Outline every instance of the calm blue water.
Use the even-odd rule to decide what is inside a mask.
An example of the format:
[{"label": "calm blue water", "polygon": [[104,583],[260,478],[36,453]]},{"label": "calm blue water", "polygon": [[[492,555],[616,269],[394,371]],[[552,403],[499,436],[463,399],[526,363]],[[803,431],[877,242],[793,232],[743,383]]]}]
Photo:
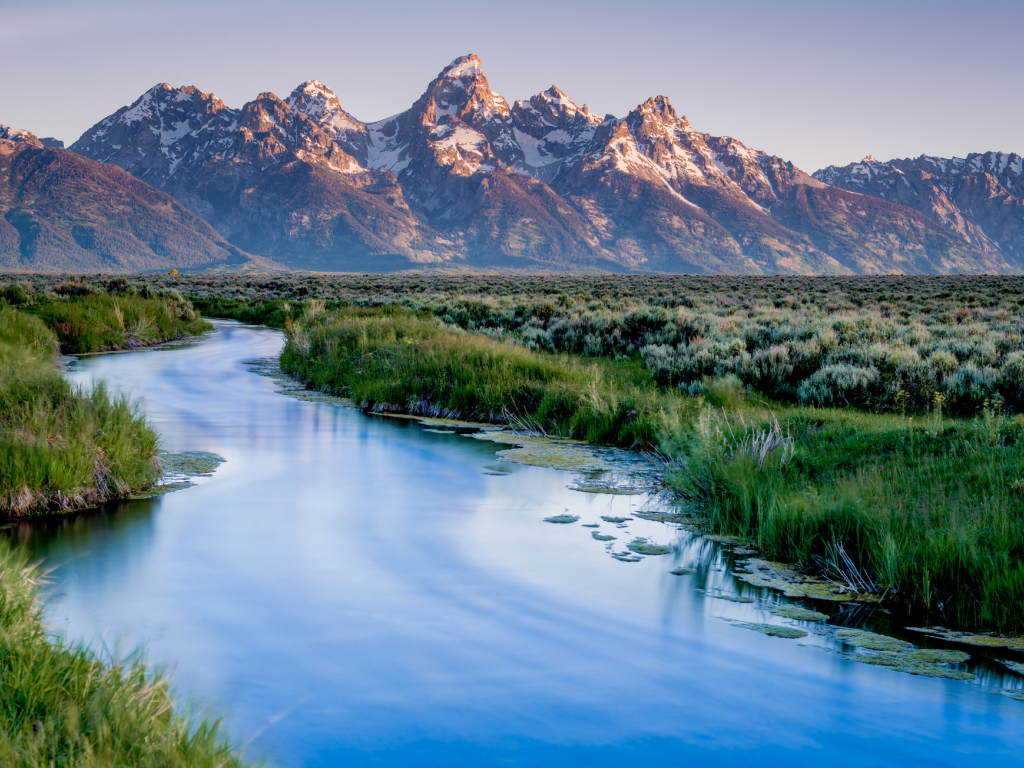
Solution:
[{"label": "calm blue water", "polygon": [[[680,766],[948,766],[1017,764],[1024,751],[1024,705],[973,684],[916,677],[843,660],[814,634],[800,641],[771,638],[734,626],[728,619],[767,620],[767,613],[753,606],[706,598],[704,589],[737,588],[715,545],[660,523],[632,520],[625,529],[602,523],[620,546],[637,534],[674,547],[672,555],[619,563],[581,524],[637,510],[646,499],[568,491],[571,473],[496,462],[494,444],[281,395],[272,380],[251,373],[242,362],[276,354],[283,338],[271,330],[218,322],[214,337],[186,347],[80,359],[70,375],[78,381],[102,380],[137,399],[163,435],[165,449],[213,451],[228,459],[211,479],[159,499],[128,503],[58,522],[21,524],[15,533],[54,569],[49,597],[53,626],[98,646],[146,647],[150,658],[167,666],[180,693],[225,716],[232,735],[253,756],[286,766],[613,766],[649,764]],[[568,510],[583,517],[578,525],[551,525],[541,519]],[[677,565],[698,566],[697,575],[678,577],[667,573]]]}]

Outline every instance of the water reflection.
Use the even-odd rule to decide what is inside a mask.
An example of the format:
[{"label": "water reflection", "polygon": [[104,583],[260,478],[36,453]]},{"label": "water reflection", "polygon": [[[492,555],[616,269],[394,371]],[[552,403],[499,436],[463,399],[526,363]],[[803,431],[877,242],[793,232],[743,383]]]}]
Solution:
[{"label": "water reflection", "polygon": [[[98,377],[139,399],[171,451],[202,450],[224,455],[228,462],[192,489],[61,520],[19,524],[11,531],[54,569],[51,599],[54,625],[90,642],[145,642],[153,659],[171,665],[180,689],[226,712],[233,735],[259,755],[286,765],[632,765],[647,761],[729,766],[742,764],[925,765],[1008,764],[1024,746],[1024,704],[982,690],[1002,677],[987,666],[977,684],[913,677],[842,660],[833,638],[812,634],[798,641],[767,637],[729,623],[776,621],[763,606],[780,600],[769,591],[735,581],[730,553],[675,526],[631,517],[659,502],[643,496],[613,496],[568,490],[574,476],[553,470],[495,462],[495,444],[276,394],[274,382],[249,372],[242,362],[276,353],[282,341],[276,332],[220,322],[215,337],[191,347],[82,359],[71,374],[82,382]],[[636,536],[671,547],[670,553],[629,563],[612,560]],[[746,604],[707,598],[713,593],[747,594],[760,602]],[[542,522],[566,511],[581,518],[570,526]],[[675,567],[695,568],[691,575],[670,575]],[[628,517],[621,528],[601,517]],[[591,531],[618,538],[596,542]]]}]

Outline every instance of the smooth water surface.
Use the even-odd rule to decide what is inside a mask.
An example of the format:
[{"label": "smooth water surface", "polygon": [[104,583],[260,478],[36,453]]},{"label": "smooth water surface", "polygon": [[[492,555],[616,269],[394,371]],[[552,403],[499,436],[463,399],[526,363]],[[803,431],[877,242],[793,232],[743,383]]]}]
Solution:
[{"label": "smooth water surface", "polygon": [[[60,520],[18,525],[14,532],[53,568],[49,598],[53,627],[99,646],[146,646],[150,659],[167,666],[181,694],[225,714],[233,738],[253,755],[284,766],[494,766],[717,765],[949,766],[1014,764],[1024,751],[1024,704],[970,683],[915,677],[842,659],[816,634],[797,641],[763,636],[729,622],[772,619],[760,608],[707,597],[716,590],[737,588],[719,548],[673,526],[633,518],[621,529],[599,516],[624,516],[656,500],[571,491],[572,473],[496,461],[496,444],[279,394],[274,381],[251,372],[243,362],[277,354],[283,339],[276,331],[220,322],[208,340],[175,348],[81,358],[69,374],[77,382],[103,381],[136,399],[162,434],[165,449],[215,451],[228,461],[195,488]],[[673,547],[672,554],[627,564],[610,557],[636,534]],[[582,516],[576,525],[548,524],[542,518],[566,512]],[[590,537],[592,529],[619,537],[607,545]],[[668,574],[679,565],[699,568],[693,576]]]}]

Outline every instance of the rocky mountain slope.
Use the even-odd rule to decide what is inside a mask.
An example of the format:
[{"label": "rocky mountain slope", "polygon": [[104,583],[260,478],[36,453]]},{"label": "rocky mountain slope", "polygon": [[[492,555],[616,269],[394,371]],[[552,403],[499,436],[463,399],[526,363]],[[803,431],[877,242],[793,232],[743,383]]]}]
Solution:
[{"label": "rocky mountain slope", "polygon": [[178,269],[201,269],[218,266],[238,267],[252,263],[252,258],[226,241],[207,223],[167,195],[112,165],[99,163],[68,151],[47,147],[28,131],[0,125],[0,266],[6,269],[33,269],[79,271],[133,271]]},{"label": "rocky mountain slope", "polygon": [[971,245],[994,256],[999,255],[1013,266],[1024,269],[1024,159],[1015,153],[987,152],[982,154],[971,154],[966,158],[937,158],[925,156],[881,162],[870,156],[844,167],[833,166],[817,171],[814,176],[825,183],[913,208],[923,213]]},{"label": "rocky mountain slope", "polygon": [[470,54],[447,66],[408,110],[379,122],[363,123],[344,109],[334,92],[316,80],[304,82],[283,100],[267,92],[237,110],[197,88],[158,85],[88,130],[70,149],[87,157],[115,165],[175,197],[239,248],[300,267],[330,270],[384,270],[435,264],[575,270],[758,273],[1006,272],[1010,269],[1000,253],[973,246],[920,212],[899,204],[854,194],[819,181],[780,158],[748,148],[736,139],[698,132],[661,96],[646,101],[624,118],[596,116],[555,87],[512,104],[491,89],[477,57]]}]

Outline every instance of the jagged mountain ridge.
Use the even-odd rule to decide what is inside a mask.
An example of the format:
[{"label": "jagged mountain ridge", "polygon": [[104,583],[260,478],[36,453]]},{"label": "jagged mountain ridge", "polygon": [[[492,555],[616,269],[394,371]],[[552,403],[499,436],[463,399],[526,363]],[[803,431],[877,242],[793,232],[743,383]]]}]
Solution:
[{"label": "jagged mountain ridge", "polygon": [[972,272],[1009,270],[999,254],[972,247],[918,212],[893,203],[867,202],[808,176],[780,158],[747,148],[739,140],[696,132],[663,97],[650,98],[625,118],[597,117],[554,86],[530,99],[510,103],[490,88],[478,57],[470,54],[445,67],[408,111],[367,124],[345,110],[334,92],[314,79],[300,85],[284,100],[266,92],[237,110],[197,88],[158,85],[86,132],[70,149],[102,162],[112,162],[177,198],[240,248],[306,268],[383,270],[434,263],[549,268],[734,273]]},{"label": "jagged mountain ridge", "polygon": [[881,162],[870,156],[844,167],[832,166],[815,172],[814,177],[831,185],[898,203],[920,211],[978,249],[1003,256],[1013,266],[1024,269],[1024,160],[1016,153],[990,152],[969,154],[967,158],[940,158],[925,156]]},{"label": "jagged mountain ridge", "polygon": [[99,163],[68,151],[48,146],[30,132],[0,125],[0,266],[6,269],[35,269],[81,271],[138,271],[222,267],[267,266],[226,241],[207,222],[187,210],[173,198],[112,165]]}]

